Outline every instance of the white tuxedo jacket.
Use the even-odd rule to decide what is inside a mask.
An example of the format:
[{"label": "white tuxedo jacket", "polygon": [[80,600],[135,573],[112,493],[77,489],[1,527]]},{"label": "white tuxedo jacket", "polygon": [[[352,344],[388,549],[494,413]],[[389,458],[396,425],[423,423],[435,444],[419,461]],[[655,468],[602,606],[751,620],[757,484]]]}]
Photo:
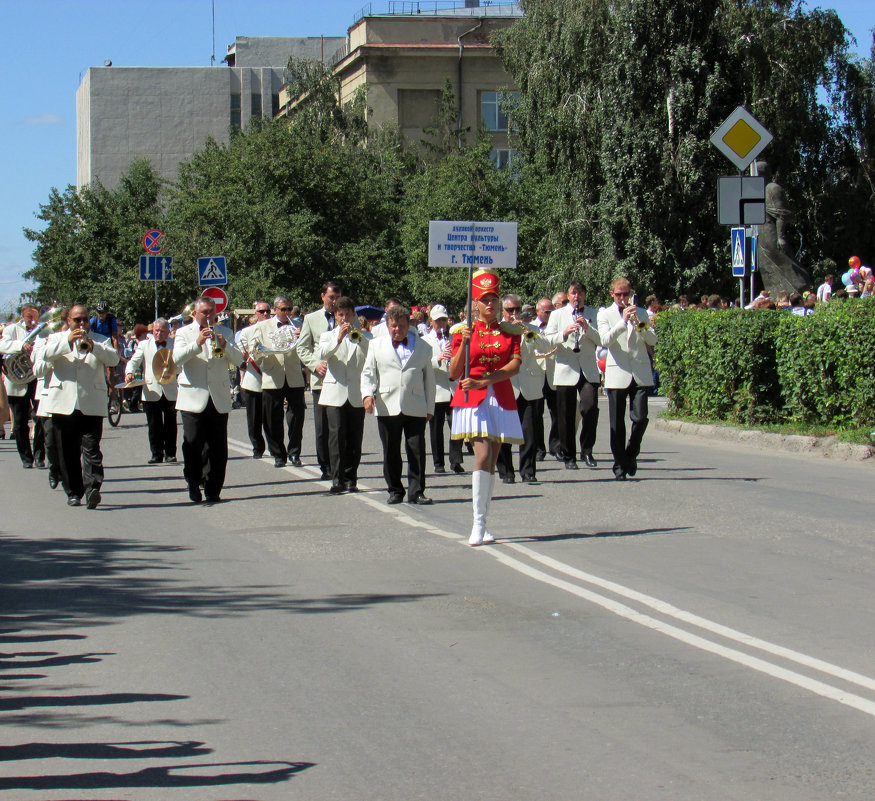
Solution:
[{"label": "white tuxedo jacket", "polygon": [[619,307],[615,303],[598,311],[598,326],[604,347],[608,348],[608,354],[606,359],[605,388],[622,389],[629,386],[633,378],[638,386],[653,386],[653,376],[646,345],[654,346],[658,340],[646,310],[640,308],[636,310],[638,319],[648,323],[648,327],[639,333],[633,324],[624,322]]},{"label": "white tuxedo jacket", "polygon": [[361,390],[361,377],[372,337],[369,332],[361,332],[362,338],[354,343],[347,336],[338,343],[338,329],[323,332],[316,349],[317,360],[327,362],[328,369],[323,382],[318,405],[338,407],[349,401],[352,406],[360,409],[363,405]]},{"label": "white tuxedo jacket", "polygon": [[[262,391],[262,376],[260,365],[257,371],[251,361],[247,358],[243,365],[246,369],[241,371],[241,380],[240,385],[242,389],[250,392],[259,393]],[[250,348],[249,339],[257,324],[253,324],[243,329],[240,333],[239,342],[239,346],[249,353]]]},{"label": "white tuxedo jacket", "polygon": [[311,371],[310,384],[312,390],[320,390],[322,386],[322,380],[316,372],[316,368],[321,360],[316,357],[316,350],[322,334],[328,330],[328,320],[325,315],[324,307],[305,315],[303,322],[296,351],[300,359]]},{"label": "white tuxedo jacket", "polygon": [[441,357],[446,342],[452,343],[452,336],[447,334],[442,341],[438,339],[437,334],[432,330],[422,337],[423,342],[427,343],[432,348],[432,355],[431,362],[435,378],[435,401],[439,403],[450,402],[453,396],[456,382],[451,382],[449,378],[449,359]]},{"label": "white tuxedo jacket", "polygon": [[435,379],[431,362],[432,348],[414,333],[412,338],[414,346],[412,354],[402,370],[401,362],[393,345],[391,336],[382,336],[371,340],[361,379],[361,397],[374,396],[377,416],[394,416],[402,413],[410,416],[423,417],[434,413],[435,393]]},{"label": "white tuxedo jacket", "polygon": [[[543,336],[556,348],[552,381],[554,386],[571,386],[576,385],[582,372],[588,382],[600,383],[601,377],[597,364],[596,348],[603,344],[599,334],[596,309],[584,305],[582,314],[589,323],[586,331],[573,333],[565,340],[562,332],[574,321],[573,308],[569,304],[552,312]],[[574,352],[576,338],[579,345],[579,352]]]},{"label": "white tuxedo jacket", "polygon": [[511,380],[516,398],[522,396],[528,401],[542,398],[546,371],[545,358],[537,358],[538,352],[545,353],[552,349],[550,342],[543,337],[538,327],[529,323],[522,323],[528,330],[538,335],[534,340],[527,341],[525,334],[521,339],[521,362],[519,371]]},{"label": "white tuxedo jacket", "polygon": [[[158,401],[163,396],[172,401],[176,401],[178,392],[176,378],[168,384],[161,385],[157,380],[151,363],[158,349],[154,336],[150,335],[146,340],[141,341],[127,365],[126,374],[134,374],[141,370],[146,383],[143,389],[143,400],[151,402]],[[166,348],[173,349],[175,341],[168,338]]]},{"label": "white tuxedo jacket", "polygon": [[225,352],[222,358],[208,358],[208,347],[206,343],[202,346],[196,344],[200,329],[196,321],[179,329],[174,338],[173,357],[180,371],[178,378],[177,410],[198,413],[203,412],[211,398],[218,413],[230,413],[232,406],[229,369],[240,364],[243,355],[234,344],[233,331],[219,324],[213,330],[225,338]]},{"label": "white tuxedo jacket", "polygon": [[71,346],[68,339],[69,331],[63,331],[51,335],[44,348],[38,350],[34,367],[43,375],[45,370],[52,370],[47,396],[40,402],[44,412],[51,414],[71,415],[77,407],[84,415],[103,417],[106,413],[108,394],[104,367],[115,367],[119,362],[119,355],[109,338],[95,332],[89,333],[94,349],[88,354],[79,353],[77,345]]},{"label": "white tuxedo jacket", "polygon": [[268,348],[274,347],[273,337],[278,329],[276,317],[255,323],[252,330],[247,336],[247,350],[262,370],[261,383],[262,389],[280,389],[285,385],[296,388],[304,387],[305,383],[300,359],[296,349],[286,353],[266,353],[257,347],[257,342]]}]

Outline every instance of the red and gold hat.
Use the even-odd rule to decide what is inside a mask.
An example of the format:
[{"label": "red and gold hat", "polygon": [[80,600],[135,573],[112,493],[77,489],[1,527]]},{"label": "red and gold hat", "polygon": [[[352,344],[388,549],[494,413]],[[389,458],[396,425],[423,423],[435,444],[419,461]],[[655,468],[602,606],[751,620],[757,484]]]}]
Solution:
[{"label": "red and gold hat", "polygon": [[479,301],[484,295],[491,294],[499,294],[499,281],[496,274],[483,270],[479,270],[474,273],[472,280],[472,301]]}]

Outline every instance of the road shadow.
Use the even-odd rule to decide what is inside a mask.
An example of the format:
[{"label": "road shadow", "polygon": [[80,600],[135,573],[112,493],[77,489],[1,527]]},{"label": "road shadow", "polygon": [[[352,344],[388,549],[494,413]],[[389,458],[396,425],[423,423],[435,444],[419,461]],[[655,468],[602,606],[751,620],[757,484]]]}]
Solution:
[{"label": "road shadow", "polygon": [[651,535],[663,535],[692,530],[692,527],[684,526],[685,527],[651,528],[611,531],[583,532],[573,532],[537,535],[529,535],[517,537],[502,536],[500,541],[521,543],[528,542],[545,542],[580,539],[589,539],[623,537]]}]

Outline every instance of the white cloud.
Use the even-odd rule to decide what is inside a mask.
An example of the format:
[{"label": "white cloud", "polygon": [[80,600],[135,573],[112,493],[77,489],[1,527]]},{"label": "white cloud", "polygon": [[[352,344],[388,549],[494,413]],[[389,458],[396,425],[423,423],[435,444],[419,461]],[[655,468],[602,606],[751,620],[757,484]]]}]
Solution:
[{"label": "white cloud", "polygon": [[40,115],[27,117],[23,120],[23,124],[28,125],[59,125],[64,124],[65,120],[61,116],[54,114],[44,114]]}]

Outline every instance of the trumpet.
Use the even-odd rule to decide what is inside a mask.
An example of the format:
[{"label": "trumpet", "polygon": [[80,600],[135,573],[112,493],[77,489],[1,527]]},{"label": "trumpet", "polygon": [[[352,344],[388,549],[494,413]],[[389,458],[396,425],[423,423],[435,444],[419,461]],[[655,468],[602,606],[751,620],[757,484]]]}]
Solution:
[{"label": "trumpet", "polygon": [[360,330],[352,328],[348,333],[348,337],[351,342],[355,343],[359,342],[362,338],[362,334]]},{"label": "trumpet", "polygon": [[538,332],[534,331],[530,329],[527,329],[524,335],[525,342],[531,342],[535,340],[539,336]]},{"label": "trumpet", "polygon": [[646,330],[650,326],[650,322],[636,317],[634,323],[634,327],[636,331],[640,332]]},{"label": "trumpet", "polygon": [[211,358],[216,359],[224,358],[225,354],[224,347],[218,344],[212,344],[215,338],[215,329],[213,325],[208,325],[208,330],[210,331],[211,353]]},{"label": "trumpet", "polygon": [[86,355],[92,352],[94,347],[93,342],[87,334],[79,339],[77,343],[77,348],[78,352]]}]

